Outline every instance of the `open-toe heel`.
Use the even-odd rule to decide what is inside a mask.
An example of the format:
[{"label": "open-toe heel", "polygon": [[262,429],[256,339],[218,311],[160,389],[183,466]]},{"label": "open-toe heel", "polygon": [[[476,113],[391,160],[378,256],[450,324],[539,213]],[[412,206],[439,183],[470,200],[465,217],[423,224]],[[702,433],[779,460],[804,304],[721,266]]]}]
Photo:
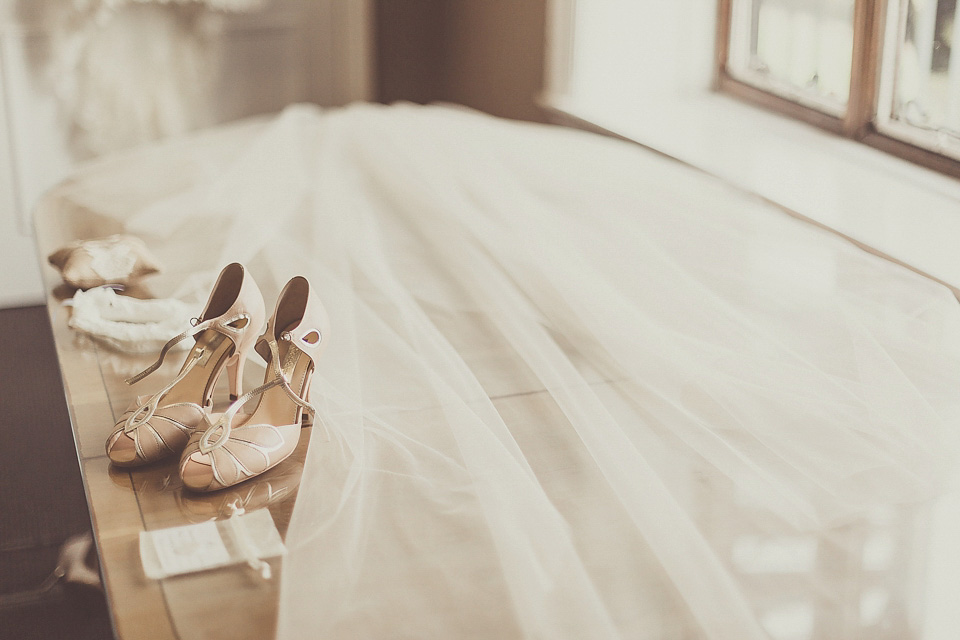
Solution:
[{"label": "open-toe heel", "polygon": [[[303,413],[313,414],[313,408],[307,400],[317,359],[329,341],[329,321],[325,310],[305,278],[295,277],[284,287],[265,332],[256,343],[256,350],[268,363],[263,384],[241,396],[220,416],[203,430],[198,429],[191,437],[181,456],[180,473],[186,487],[199,491],[211,491],[225,488],[261,474],[279,464],[293,453],[299,440]],[[233,425],[243,404],[258,397],[256,409],[238,425]]]},{"label": "open-toe heel", "polygon": [[192,320],[193,327],[168,341],[161,350],[158,360],[141,373],[127,380],[127,384],[135,384],[159,369],[170,349],[185,338],[194,337],[195,343],[174,379],[154,393],[138,397],[122,415],[106,442],[106,453],[114,464],[121,466],[138,466],[179,454],[211,408],[214,386],[222,371],[227,368],[231,394],[240,395],[243,364],[264,321],[265,311],[263,299],[258,287],[242,265],[233,262],[222,270],[201,316]]}]

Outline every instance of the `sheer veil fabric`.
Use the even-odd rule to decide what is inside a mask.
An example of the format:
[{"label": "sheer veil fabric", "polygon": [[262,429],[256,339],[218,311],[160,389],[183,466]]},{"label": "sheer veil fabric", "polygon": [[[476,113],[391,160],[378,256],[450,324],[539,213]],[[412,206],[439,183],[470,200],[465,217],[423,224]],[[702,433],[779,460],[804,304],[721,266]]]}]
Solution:
[{"label": "sheer veil fabric", "polygon": [[[779,634],[755,580],[757,553],[764,540],[817,541],[842,554],[855,528],[889,521],[951,488],[960,414],[960,312],[948,289],[787,216],[704,175],[625,143],[554,127],[508,122],[450,107],[358,105],[331,112],[298,105],[267,121],[234,125],[139,152],[137,166],[165,167],[148,198],[124,199],[124,163],[107,179],[90,179],[71,196],[147,239],[158,256],[190,242],[190,267],[212,271],[232,260],[245,261],[267,292],[298,272],[317,286],[331,315],[333,331],[311,395],[330,438],[314,433],[287,538],[278,626],[280,638],[768,638]],[[796,587],[833,597],[800,571]]]}]

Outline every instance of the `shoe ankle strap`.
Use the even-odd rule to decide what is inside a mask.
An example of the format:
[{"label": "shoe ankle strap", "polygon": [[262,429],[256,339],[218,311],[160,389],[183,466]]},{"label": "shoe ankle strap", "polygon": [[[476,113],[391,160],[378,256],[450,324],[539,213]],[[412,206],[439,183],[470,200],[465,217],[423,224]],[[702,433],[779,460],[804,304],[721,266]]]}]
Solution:
[{"label": "shoe ankle strap", "polygon": [[[217,331],[225,335],[233,341],[235,345],[239,343],[243,331],[249,326],[250,315],[244,312],[229,318],[217,317],[202,322],[197,318],[191,319],[192,328],[185,331],[172,338],[162,347],[158,358],[155,362],[139,373],[127,379],[125,384],[132,385],[145,378],[160,368],[170,350],[177,344],[188,337],[195,336],[209,329]],[[248,320],[247,324],[240,327],[231,326],[236,322],[243,319]]]}]

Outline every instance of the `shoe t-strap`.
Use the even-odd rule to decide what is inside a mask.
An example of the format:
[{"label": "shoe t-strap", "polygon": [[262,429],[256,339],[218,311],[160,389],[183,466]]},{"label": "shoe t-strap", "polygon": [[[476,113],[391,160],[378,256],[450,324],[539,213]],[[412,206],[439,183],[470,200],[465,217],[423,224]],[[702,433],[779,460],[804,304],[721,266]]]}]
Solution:
[{"label": "shoe t-strap", "polygon": [[[237,344],[239,339],[239,329],[229,325],[241,319],[250,318],[245,312],[226,320],[220,317],[201,322],[195,318],[191,320],[192,328],[174,337],[164,345],[156,362],[140,373],[126,380],[126,383],[132,385],[148,376],[160,367],[170,349],[175,345],[188,337],[196,335],[206,330],[211,329],[223,332]],[[129,433],[152,419],[163,397],[188,374],[201,358],[202,354],[197,352],[190,360],[186,362],[181,371],[174,379],[154,394],[132,414],[128,418],[124,424],[124,432]]]},{"label": "shoe t-strap", "polygon": [[[229,438],[232,428],[233,419],[243,405],[254,397],[274,387],[280,386],[292,401],[311,415],[315,415],[316,411],[312,405],[301,398],[290,386],[284,375],[280,366],[279,348],[275,340],[263,336],[257,344],[266,343],[270,350],[270,362],[274,375],[273,379],[242,395],[213,423],[205,430],[199,441],[199,448],[202,453],[207,454],[223,445]],[[290,341],[289,333],[285,332],[281,336],[281,340]],[[291,347],[296,346],[291,343]]]},{"label": "shoe t-strap", "polygon": [[[148,401],[143,404],[134,412],[130,415],[124,424],[124,432],[129,433],[152,419],[157,409],[162,398],[177,384],[186,377],[199,360],[199,357],[195,356],[188,361],[178,376],[150,397]],[[209,407],[204,407],[204,409],[209,409]]]}]

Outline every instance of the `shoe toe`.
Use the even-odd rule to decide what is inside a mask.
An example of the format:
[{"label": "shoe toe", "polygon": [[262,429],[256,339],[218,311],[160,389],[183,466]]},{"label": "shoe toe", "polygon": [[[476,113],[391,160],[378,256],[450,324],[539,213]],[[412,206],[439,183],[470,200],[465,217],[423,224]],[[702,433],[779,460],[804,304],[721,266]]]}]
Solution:
[{"label": "shoe toe", "polygon": [[195,491],[207,491],[214,489],[215,480],[213,469],[210,457],[199,451],[195,451],[183,459],[180,468],[180,473],[184,486]]},{"label": "shoe toe", "polygon": [[135,440],[123,431],[123,429],[118,429],[107,441],[106,448],[106,452],[109,459],[115,464],[122,466],[132,466],[142,463],[138,457]]}]

